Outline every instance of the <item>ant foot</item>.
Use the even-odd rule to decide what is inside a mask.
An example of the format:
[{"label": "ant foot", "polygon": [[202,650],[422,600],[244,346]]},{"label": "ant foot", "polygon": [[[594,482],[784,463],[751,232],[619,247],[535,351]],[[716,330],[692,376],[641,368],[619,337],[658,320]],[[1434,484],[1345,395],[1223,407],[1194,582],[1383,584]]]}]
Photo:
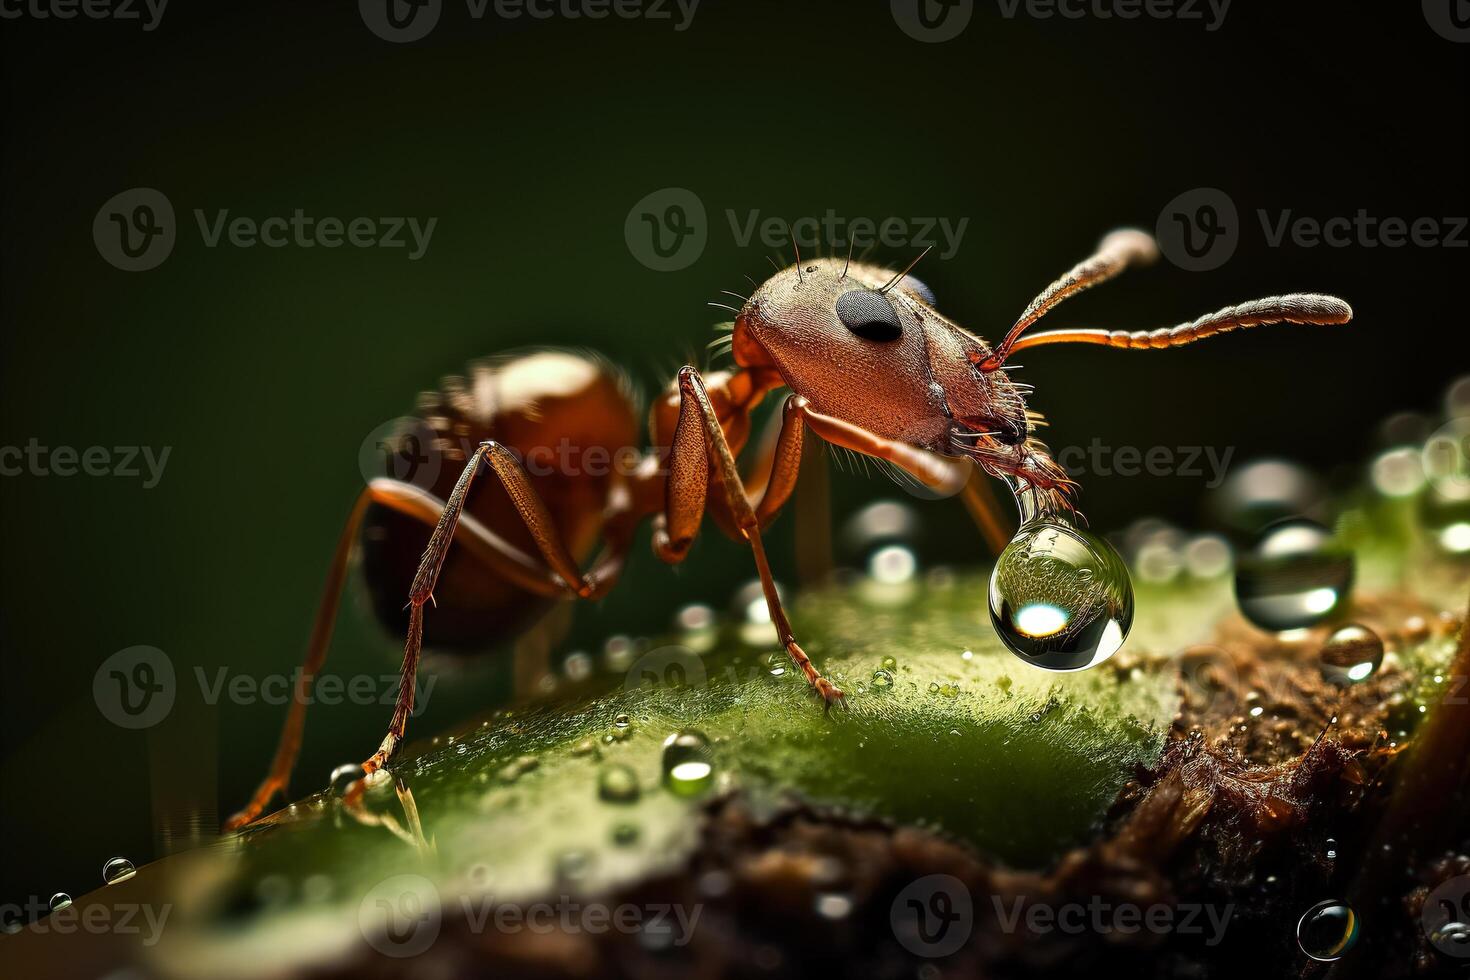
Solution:
[{"label": "ant foot", "polygon": [[813,688],[824,700],[825,710],[829,711],[834,706],[846,708],[845,693],[825,677],[819,676],[812,681]]}]

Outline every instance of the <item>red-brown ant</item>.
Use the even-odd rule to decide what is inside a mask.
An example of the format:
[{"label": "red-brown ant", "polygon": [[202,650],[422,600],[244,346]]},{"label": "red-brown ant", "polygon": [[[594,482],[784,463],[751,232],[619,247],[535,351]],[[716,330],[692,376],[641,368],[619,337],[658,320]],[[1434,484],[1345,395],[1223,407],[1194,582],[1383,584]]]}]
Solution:
[{"label": "red-brown ant", "polygon": [[[598,599],[616,583],[637,525],[652,517],[654,551],[670,565],[685,560],[707,510],[726,535],[749,544],[776,632],[793,662],[829,707],[844,694],[817,670],[796,640],[776,591],[761,535],[793,493],[807,430],[829,443],[889,463],[930,489],[946,494],[972,489],[982,472],[1030,489],[1045,510],[1068,512],[1073,484],[1034,437],[1022,387],[1001,368],[1013,352],[1052,343],[1089,343],[1125,348],[1175,347],[1234,329],[1280,322],[1340,325],[1352,317],[1348,304],[1328,295],[1292,294],[1241,304],[1175,327],[1141,332],[1069,329],[1022,336],[1026,329],[1066,298],[1158,256],[1150,235],[1123,229],[1106,236],[1094,254],[1041,292],[995,347],[937,313],[928,289],[907,273],[830,256],[780,270],[742,301],[727,341],[737,367],[705,375],[686,365],[648,413],[650,450],[631,467],[529,472],[522,463],[540,448],[566,443],[610,457],[635,443],[638,427],[633,401],[617,372],[594,357],[549,351],[479,365],[423,399],[417,414],[435,434],[428,452],[464,465],[457,478],[445,467],[429,488],[394,479],[373,479],[353,508],[337,545],[297,689],[270,772],[246,807],[226,824],[231,829],[253,821],[287,781],[300,745],[309,686],[323,665],[354,541],[363,535],[366,576],[381,617],[395,622],[402,595],[407,594],[406,640],[397,705],[380,748],[361,765],[366,775],[384,767],[404,738],[422,645],[480,645],[526,626],[552,599]],[[768,392],[789,387],[778,435],[748,483],[735,464],[751,433],[752,413]],[[981,497],[967,491],[966,500],[997,549],[1007,539]],[[495,478],[470,496],[484,463]],[[436,606],[426,634],[424,607],[433,598]],[[581,568],[600,541],[601,551],[586,572]]]}]

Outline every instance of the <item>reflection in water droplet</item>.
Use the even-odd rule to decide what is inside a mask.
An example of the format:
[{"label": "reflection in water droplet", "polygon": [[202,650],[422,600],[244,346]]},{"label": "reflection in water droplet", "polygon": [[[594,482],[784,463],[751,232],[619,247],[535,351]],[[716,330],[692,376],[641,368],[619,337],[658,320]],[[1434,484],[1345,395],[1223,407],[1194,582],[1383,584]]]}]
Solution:
[{"label": "reflection in water droplet", "polygon": [[598,787],[599,797],[606,802],[625,804],[634,802],[639,798],[640,790],[636,774],[631,767],[621,764],[614,764],[603,769],[599,774]]},{"label": "reflection in water droplet", "polygon": [[1349,598],[1354,577],[1353,554],[1337,543],[1327,529],[1307,520],[1290,520],[1269,528],[1254,549],[1238,559],[1235,578],[1235,592],[1242,614],[1265,630],[1280,632],[1314,626],[1340,609]]},{"label": "reflection in water droplet", "polygon": [[342,764],[331,771],[329,778],[328,791],[330,795],[337,797],[344,796],[353,783],[363,777],[364,773],[361,764]]},{"label": "reflection in water droplet", "polygon": [[767,671],[771,676],[780,677],[784,675],[789,663],[789,656],[782,652],[769,655],[766,660]]},{"label": "reflection in water droplet", "polygon": [[871,681],[871,688],[876,691],[890,689],[893,683],[893,675],[887,670],[880,668],[874,671]]},{"label": "reflection in water droplet", "polygon": [[713,756],[708,740],[702,733],[692,730],[683,730],[670,735],[663,743],[662,764],[665,785],[678,795],[698,795],[713,783]]},{"label": "reflection in water droplet", "polygon": [[1297,927],[1297,939],[1302,952],[1312,959],[1322,962],[1332,962],[1342,958],[1356,943],[1359,931],[1359,921],[1353,909],[1344,903],[1336,901],[1324,901],[1314,906],[1303,915]]},{"label": "reflection in water droplet", "polygon": [[64,910],[72,905],[72,900],[71,896],[63,892],[58,892],[51,897],[49,904],[50,910],[53,912]]},{"label": "reflection in water droplet", "polygon": [[1338,853],[1337,849],[1338,845],[1336,839],[1328,838],[1325,843],[1325,856],[1327,860],[1336,860]]},{"label": "reflection in water droplet", "polygon": [[898,665],[896,659],[891,656],[884,656],[880,662],[880,668],[887,671],[892,672],[896,670]]},{"label": "reflection in water droplet", "polygon": [[1114,654],[1125,640],[1133,619],[1133,591],[1126,566],[1109,543],[1054,516],[1026,522],[1002,553],[991,576],[989,598],[991,620],[1001,638],[1016,655],[1032,665],[1055,671],[1079,670],[1096,665]]},{"label": "reflection in water droplet", "polygon": [[125,881],[131,878],[136,874],[136,870],[132,862],[125,858],[115,857],[105,863],[102,874],[105,884],[111,885]]},{"label": "reflection in water droplet", "polygon": [[1382,664],[1384,655],[1384,645],[1380,637],[1370,629],[1358,624],[1350,624],[1334,632],[1324,644],[1319,653],[1319,665],[1324,679],[1341,686],[1347,686],[1365,680],[1374,674]]},{"label": "reflection in water droplet", "polygon": [[622,729],[629,727],[631,723],[630,716],[624,713],[620,713],[614,717],[614,723],[615,727]]}]

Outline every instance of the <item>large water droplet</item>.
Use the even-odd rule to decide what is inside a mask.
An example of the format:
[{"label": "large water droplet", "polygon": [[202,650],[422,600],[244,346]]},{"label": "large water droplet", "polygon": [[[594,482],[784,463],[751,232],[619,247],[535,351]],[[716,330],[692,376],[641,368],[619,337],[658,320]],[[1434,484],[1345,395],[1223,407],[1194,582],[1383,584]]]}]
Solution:
[{"label": "large water droplet", "polygon": [[1223,526],[1248,540],[1271,523],[1306,513],[1314,513],[1324,497],[1321,481],[1297,464],[1280,460],[1260,460],[1232,470],[1220,487],[1211,494],[1208,504],[1214,516]]},{"label": "large water droplet", "polygon": [[1319,663],[1323,678],[1342,687],[1366,680],[1381,666],[1384,655],[1384,645],[1380,637],[1370,629],[1358,624],[1350,624],[1339,629],[1330,636],[1319,652]]},{"label": "large water droplet", "polygon": [[1238,558],[1235,579],[1235,592],[1242,614],[1262,629],[1280,632],[1312,626],[1337,612],[1348,600],[1354,578],[1353,554],[1336,542],[1328,530],[1309,520],[1292,520],[1269,527],[1254,549]]},{"label": "large water droplet", "polygon": [[1054,516],[1026,522],[1002,553],[991,576],[989,598],[991,620],[1006,645],[1023,660],[1052,671],[1080,670],[1093,666],[1115,654],[1127,636],[1133,617],[1133,593],[1128,571],[1119,555],[1107,542]]},{"label": "large water droplet", "polygon": [[51,897],[49,904],[50,910],[54,912],[60,911],[70,907],[72,904],[72,899],[69,894],[62,892],[58,892]]},{"label": "large water droplet", "polygon": [[683,730],[670,735],[663,743],[662,764],[665,785],[678,795],[696,795],[706,789],[713,781],[713,757],[708,740],[702,733],[691,730]]},{"label": "large water droplet", "polygon": [[640,790],[636,774],[632,768],[623,764],[614,764],[603,769],[599,774],[598,787],[599,797],[606,802],[625,804],[634,802],[639,798]]},{"label": "large water droplet", "polygon": [[136,870],[132,862],[122,857],[114,857],[105,863],[102,874],[105,884],[116,884],[128,880],[136,874]]},{"label": "large water droplet", "polygon": [[1333,900],[1321,902],[1310,909],[1302,916],[1297,928],[1297,939],[1302,952],[1312,959],[1322,962],[1333,962],[1343,957],[1357,941],[1359,930],[1359,921],[1353,909],[1345,903]]}]

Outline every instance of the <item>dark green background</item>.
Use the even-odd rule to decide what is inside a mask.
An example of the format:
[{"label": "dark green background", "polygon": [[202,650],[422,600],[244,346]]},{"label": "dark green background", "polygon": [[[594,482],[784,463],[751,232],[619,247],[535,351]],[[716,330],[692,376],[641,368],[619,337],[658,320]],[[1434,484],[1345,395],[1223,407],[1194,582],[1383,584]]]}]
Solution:
[{"label": "dark green background", "polygon": [[[163,483],[145,492],[135,479],[18,476],[0,480],[4,739],[0,902],[94,888],[108,856],[153,857],[160,812],[202,796],[204,830],[247,795],[272,750],[281,708],[181,706],[149,734],[114,729],[92,702],[92,674],[114,650],[145,643],[167,650],[188,688],[195,665],[262,676],[297,664],[332,544],[360,479],[356,451],[371,428],[411,408],[414,394],[477,355],[526,344],[578,344],[602,349],[651,391],[710,337],[710,300],[768,269],[763,249],[737,247],[724,214],[969,217],[959,255],[921,268],[946,313],[993,338],[1041,287],[1119,223],[1151,227],[1165,202],[1193,186],[1223,187],[1242,209],[1407,217],[1465,215],[1465,49],[1433,34],[1416,4],[1236,3],[1218,33],[1191,22],[1003,19],[984,1],[960,40],[921,45],[897,30],[885,3],[703,2],[689,31],[652,21],[471,21],[453,0],[430,38],[409,46],[388,45],[365,30],[354,4],[172,3],[155,32],[117,22],[5,20],[2,444],[172,446]],[[1055,323],[1152,328],[1274,291],[1309,289],[1344,294],[1359,314],[1349,330],[1269,329],[1178,352],[1129,355],[1094,349],[1041,351],[1024,358],[1054,443],[1236,446],[1237,459],[1287,453],[1325,471],[1362,458],[1389,411],[1432,408],[1445,382],[1464,369],[1463,249],[1268,248],[1256,228],[1222,269],[1197,275],[1163,264],[1069,303]],[[428,256],[409,263],[403,251],[204,248],[191,220],[194,207],[264,217],[300,207],[315,216],[438,216]],[[675,573],[640,549],[622,588],[600,607],[579,609],[573,643],[660,629],[682,601],[724,602],[753,572],[740,550],[711,538]],[[90,237],[94,213],[114,193],[139,185],[162,189],[180,214],[180,243],[160,268],[128,275],[102,262]],[[667,185],[695,190],[711,215],[709,248],[688,270],[661,275],[637,263],[624,243],[623,221],[634,201]],[[1196,522],[1202,479],[1088,479],[1082,506],[1103,530],[1151,513]],[[375,746],[387,709],[355,706],[313,714],[298,792]],[[350,602],[331,666],[343,674],[394,670],[398,648]],[[982,545],[953,500],[926,506],[925,560],[980,560]],[[420,736],[462,721],[503,687],[503,667],[458,684],[443,676]],[[838,475],[840,509],[894,489]],[[779,573],[790,579],[789,520],[774,533]]]}]

